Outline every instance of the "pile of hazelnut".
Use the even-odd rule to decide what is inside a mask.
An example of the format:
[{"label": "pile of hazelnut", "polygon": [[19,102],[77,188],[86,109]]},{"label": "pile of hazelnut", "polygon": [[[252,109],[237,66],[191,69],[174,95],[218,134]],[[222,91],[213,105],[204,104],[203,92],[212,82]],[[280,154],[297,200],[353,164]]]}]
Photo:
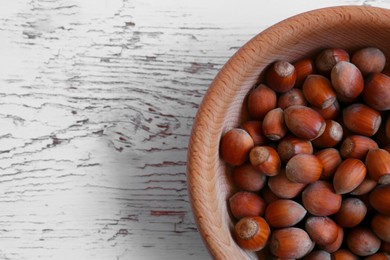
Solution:
[{"label": "pile of hazelnut", "polygon": [[263,81],[248,93],[247,108],[249,119],[240,126],[229,130],[222,135],[220,143],[220,157],[232,168],[231,179],[237,190],[228,200],[230,214],[235,218],[233,236],[238,245],[245,250],[268,252],[270,258],[283,259],[360,259],[390,259],[390,73],[385,70],[386,58],[380,48],[366,47],[351,53],[339,48],[324,49],[312,58],[303,58],[293,63],[286,61],[276,61],[266,68]]}]

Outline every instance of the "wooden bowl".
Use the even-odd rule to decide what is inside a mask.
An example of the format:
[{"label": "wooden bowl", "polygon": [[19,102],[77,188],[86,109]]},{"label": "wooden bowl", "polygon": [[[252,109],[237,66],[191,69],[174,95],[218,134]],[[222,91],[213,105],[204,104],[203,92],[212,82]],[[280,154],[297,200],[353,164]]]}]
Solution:
[{"label": "wooden bowl", "polygon": [[[234,192],[234,188],[229,179],[229,168],[219,157],[219,144],[222,134],[231,128],[239,126],[246,116],[245,99],[250,89],[256,85],[262,77],[262,72],[268,65],[277,60],[286,60],[292,62],[300,58],[317,54],[322,49],[328,47],[340,47],[352,52],[359,48],[369,46],[377,47],[385,52],[388,61],[390,61],[390,10],[365,6],[345,6],[325,8],[303,13],[287,19],[274,25],[256,36],[243,46],[237,52],[223,67],[210,86],[199,108],[193,127],[189,144],[187,169],[188,175],[188,186],[193,213],[200,233],[211,255],[217,259],[235,259],[258,258],[259,255],[241,250],[236,244],[232,236],[233,220],[229,213],[227,198]],[[390,63],[385,67],[389,69]]]}]

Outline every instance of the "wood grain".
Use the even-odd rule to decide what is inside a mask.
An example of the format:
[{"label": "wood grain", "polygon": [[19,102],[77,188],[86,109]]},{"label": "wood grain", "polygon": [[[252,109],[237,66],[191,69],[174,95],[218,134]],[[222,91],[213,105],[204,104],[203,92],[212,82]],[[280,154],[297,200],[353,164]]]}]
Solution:
[{"label": "wood grain", "polygon": [[256,258],[256,255],[244,251],[235,245],[231,230],[234,221],[229,215],[226,201],[232,194],[234,187],[229,181],[228,168],[219,156],[219,145],[220,139],[224,132],[234,127],[239,127],[243,120],[244,98],[262,77],[262,73],[267,66],[277,60],[285,60],[293,62],[300,58],[312,56],[320,50],[324,48],[337,46],[350,52],[366,46],[373,46],[383,50],[386,56],[390,61],[390,10],[381,8],[349,6],[320,9],[312,12],[304,13],[281,22],[269,28],[258,35],[240,49],[229,61],[217,75],[207,92],[196,117],[190,141],[190,145],[188,153],[188,174],[189,190],[191,195],[194,213],[198,222],[199,230],[206,242],[212,255],[218,259],[229,259]]},{"label": "wood grain", "polygon": [[223,65],[244,43],[269,26],[289,16],[319,7],[346,4],[390,6],[389,1],[342,1],[330,0],[290,3],[283,10],[274,11],[283,1],[242,1],[239,9],[236,1],[218,1],[211,5],[210,1],[98,0],[57,0],[8,1],[2,0],[0,14],[0,169],[0,259],[206,259],[211,258],[197,231],[188,197],[186,171],[188,142],[195,114],[209,85]]}]

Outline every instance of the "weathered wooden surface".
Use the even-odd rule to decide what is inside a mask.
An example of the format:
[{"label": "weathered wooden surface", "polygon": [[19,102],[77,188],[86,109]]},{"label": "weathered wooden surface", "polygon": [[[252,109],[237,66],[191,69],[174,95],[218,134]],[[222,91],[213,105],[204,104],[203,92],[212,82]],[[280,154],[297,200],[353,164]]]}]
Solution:
[{"label": "weathered wooden surface", "polygon": [[186,184],[186,151],[193,119],[198,106],[209,84],[221,67],[238,48],[257,33],[278,21],[300,12],[326,6],[349,4],[365,4],[390,8],[390,0],[366,1],[329,0],[315,1],[249,1],[216,1],[211,5],[210,1],[98,0],[72,0],[10,1],[0,0],[0,121],[0,259],[209,259],[208,254],[196,230],[190,207]]}]

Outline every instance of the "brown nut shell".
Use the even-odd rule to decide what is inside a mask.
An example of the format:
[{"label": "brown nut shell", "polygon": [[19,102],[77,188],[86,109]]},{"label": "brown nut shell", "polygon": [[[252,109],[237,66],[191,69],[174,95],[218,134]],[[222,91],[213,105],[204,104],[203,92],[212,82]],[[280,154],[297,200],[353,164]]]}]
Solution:
[{"label": "brown nut shell", "polygon": [[277,149],[277,151],[280,157],[282,162],[286,163],[289,160],[294,156],[298,154],[312,154],[313,152],[313,147],[311,142],[307,140],[300,139],[294,136],[290,135],[281,140],[278,144]]},{"label": "brown nut shell", "polygon": [[328,216],[336,213],[340,209],[341,205],[342,199],[341,195],[335,193],[334,189],[330,183],[325,181],[320,180],[310,184],[303,190],[302,195],[302,202],[307,211],[313,215],[318,216]]},{"label": "brown nut shell", "polygon": [[262,127],[262,122],[257,120],[251,120],[247,121],[242,124],[242,128],[247,131],[252,138],[255,146],[267,144],[269,140],[266,137],[263,132]]},{"label": "brown nut shell", "polygon": [[328,148],[336,146],[342,139],[343,137],[343,129],[341,125],[336,121],[332,120],[326,120],[326,126],[324,131],[322,135],[313,140],[312,141],[313,146],[317,148]]},{"label": "brown nut shell", "polygon": [[268,186],[270,189],[277,197],[286,199],[290,199],[294,198],[300,194],[303,190],[307,184],[294,182],[288,179],[286,175],[285,169],[282,169],[278,175],[270,177],[268,180]]},{"label": "brown nut shell", "polygon": [[388,242],[390,242],[390,216],[382,215],[384,214],[378,214],[378,213],[374,215],[371,220],[371,227],[373,232],[382,240]]},{"label": "brown nut shell", "polygon": [[261,173],[268,176],[273,176],[277,175],[280,171],[281,167],[281,162],[278,154],[274,148],[267,146],[257,146],[253,148],[252,148],[250,152],[249,157],[250,161],[254,168],[260,172]]},{"label": "brown nut shell", "polygon": [[246,250],[253,251],[258,251],[264,248],[267,243],[270,233],[270,229],[267,223],[263,218],[258,216],[252,217],[246,217],[239,220],[236,224],[234,230],[235,239],[238,245],[242,248]]},{"label": "brown nut shell", "polygon": [[305,229],[311,238],[317,245],[322,246],[332,243],[337,239],[338,233],[338,226],[331,218],[327,217],[314,216],[310,216],[310,217],[306,219],[305,225]]},{"label": "brown nut shell", "polygon": [[323,167],[321,162],[315,155],[309,154],[298,154],[293,157],[287,162],[286,167],[286,175],[288,179],[294,182],[302,183],[306,184],[314,182],[318,180],[321,176],[323,171]]},{"label": "brown nut shell", "polygon": [[366,80],[364,90],[362,94],[363,99],[368,105],[377,110],[381,111],[390,109],[390,88],[388,87],[390,83],[390,76],[380,73],[372,73]]},{"label": "brown nut shell", "polygon": [[313,107],[313,109],[319,113],[325,120],[330,119],[336,119],[340,112],[340,106],[338,101],[336,100],[334,103],[329,106],[325,108],[319,109],[320,108]]},{"label": "brown nut shell", "polygon": [[266,205],[265,201],[257,194],[250,192],[241,191],[237,192],[229,198],[229,202],[230,210],[232,214],[236,219],[240,219],[244,217],[254,216],[258,216],[262,215],[265,211]]},{"label": "brown nut shell", "polygon": [[313,74],[307,76],[306,80],[304,81],[302,89],[305,97],[308,102],[315,107],[322,109],[326,108],[333,104],[336,100],[336,94],[329,79],[321,75]]},{"label": "brown nut shell", "polygon": [[361,161],[357,159],[351,158],[347,158],[338,166],[334,174],[333,181],[333,185],[334,189],[337,194],[345,194],[350,192],[357,188],[363,181],[366,176],[367,170],[365,164]]},{"label": "brown nut shell", "polygon": [[280,95],[278,101],[278,107],[285,109],[290,106],[295,105],[302,105],[306,106],[307,104],[307,102],[305,98],[301,89],[294,88]]},{"label": "brown nut shell", "polygon": [[280,108],[276,108],[268,112],[264,118],[262,126],[264,135],[269,139],[273,141],[277,141],[281,139],[286,135],[287,131],[288,131],[286,126],[284,120],[283,110]]},{"label": "brown nut shell", "polygon": [[320,161],[323,166],[323,171],[321,176],[320,179],[324,180],[328,180],[332,178],[335,171],[342,161],[341,155],[340,154],[338,150],[334,148],[327,148],[325,149],[319,150],[319,151],[315,153],[315,155]]},{"label": "brown nut shell", "polygon": [[233,128],[224,134],[221,139],[220,146],[221,156],[224,161],[232,165],[240,165],[244,163],[244,162],[248,160],[249,153],[254,145],[253,140],[249,134],[245,130],[238,128]]},{"label": "brown nut shell", "polygon": [[295,66],[296,74],[296,81],[295,86],[297,87],[301,87],[307,76],[314,73],[315,66],[313,60],[309,58],[303,58],[293,63],[294,68]]},{"label": "brown nut shell", "polygon": [[359,260],[359,257],[354,254],[350,251],[346,249],[340,249],[330,255],[332,256],[332,260]]},{"label": "brown nut shell", "polygon": [[390,216],[390,184],[383,184],[385,185],[380,185],[373,189],[370,194],[369,197],[369,201],[371,206],[380,213],[384,214],[385,215]]},{"label": "brown nut shell", "polygon": [[366,156],[365,163],[367,167],[368,174],[373,180],[378,181],[379,181],[382,176],[390,174],[390,153],[383,149],[370,149],[367,154]]},{"label": "brown nut shell", "polygon": [[350,231],[347,236],[346,242],[349,249],[355,254],[359,256],[367,256],[371,255],[375,253],[379,250],[381,243],[380,239],[373,233],[370,229],[362,227],[357,227],[355,228],[350,230]]},{"label": "brown nut shell", "polygon": [[261,84],[254,89],[250,91],[248,98],[248,112],[252,119],[262,120],[268,111],[272,110],[272,109],[276,108],[277,102],[277,96],[275,92],[267,86],[263,84]]},{"label": "brown nut shell", "polygon": [[258,171],[249,163],[244,163],[243,165],[237,166],[233,169],[232,175],[232,179],[234,184],[237,188],[241,190],[255,192],[260,190],[265,186],[266,182],[266,176],[262,174]]},{"label": "brown nut shell", "polygon": [[330,253],[332,253],[338,250],[339,250],[342,245],[344,238],[344,230],[343,228],[339,226],[338,229],[338,234],[336,240],[332,243],[322,246],[320,246],[321,249],[326,251]]},{"label": "brown nut shell", "polygon": [[341,61],[349,61],[350,59],[348,52],[342,49],[338,48],[329,48],[321,51],[317,56],[315,60],[315,64],[318,71],[322,74],[328,75],[336,64]]},{"label": "brown nut shell", "polygon": [[286,61],[275,61],[266,71],[265,76],[265,80],[269,87],[275,91],[281,93],[287,92],[288,90],[292,89],[295,84],[296,78],[296,74],[295,67],[290,63]]},{"label": "brown nut shell", "polygon": [[267,207],[265,211],[265,218],[270,226],[274,228],[280,228],[294,226],[303,219],[307,212],[302,205],[292,200],[286,199],[281,199],[271,202]]},{"label": "brown nut shell", "polygon": [[341,156],[344,158],[354,158],[362,160],[364,160],[365,157],[370,149],[374,149],[378,148],[378,144],[372,139],[368,137],[359,135],[351,135],[346,138],[342,143],[340,149]]},{"label": "brown nut shell", "polygon": [[386,63],[386,58],[384,54],[380,49],[373,47],[367,47],[359,50],[355,52],[352,56],[351,61],[361,72],[363,76],[367,75],[371,73],[377,73],[381,72],[384,68]]},{"label": "brown nut shell", "polygon": [[349,62],[345,61],[340,61],[332,68],[331,75],[331,81],[334,88],[338,96],[348,100],[353,99],[359,96],[362,92],[364,88],[364,80],[362,75],[359,69],[353,64]]},{"label": "brown nut shell", "polygon": [[351,228],[356,226],[362,222],[365,217],[367,213],[367,208],[364,202],[359,199],[354,197],[350,197],[343,200],[341,206],[339,210],[335,215],[334,218],[338,225],[343,226],[341,227]]},{"label": "brown nut shell", "polygon": [[307,254],[313,247],[313,243],[310,238],[308,234],[302,229],[294,227],[290,227],[288,228],[284,228],[276,230],[272,232],[269,245],[271,253],[276,256],[285,259],[291,259],[300,258]]},{"label": "brown nut shell", "polygon": [[382,120],[380,113],[374,109],[364,104],[359,103],[355,103],[343,109],[343,122],[346,127],[351,131],[357,134],[367,136],[372,136],[378,131],[381,124]]},{"label": "brown nut shell", "polygon": [[284,117],[287,128],[297,137],[306,140],[312,140],[316,138],[321,135],[324,131],[326,126],[325,121],[319,113],[312,109],[305,106],[295,105],[291,106],[284,110]]}]

